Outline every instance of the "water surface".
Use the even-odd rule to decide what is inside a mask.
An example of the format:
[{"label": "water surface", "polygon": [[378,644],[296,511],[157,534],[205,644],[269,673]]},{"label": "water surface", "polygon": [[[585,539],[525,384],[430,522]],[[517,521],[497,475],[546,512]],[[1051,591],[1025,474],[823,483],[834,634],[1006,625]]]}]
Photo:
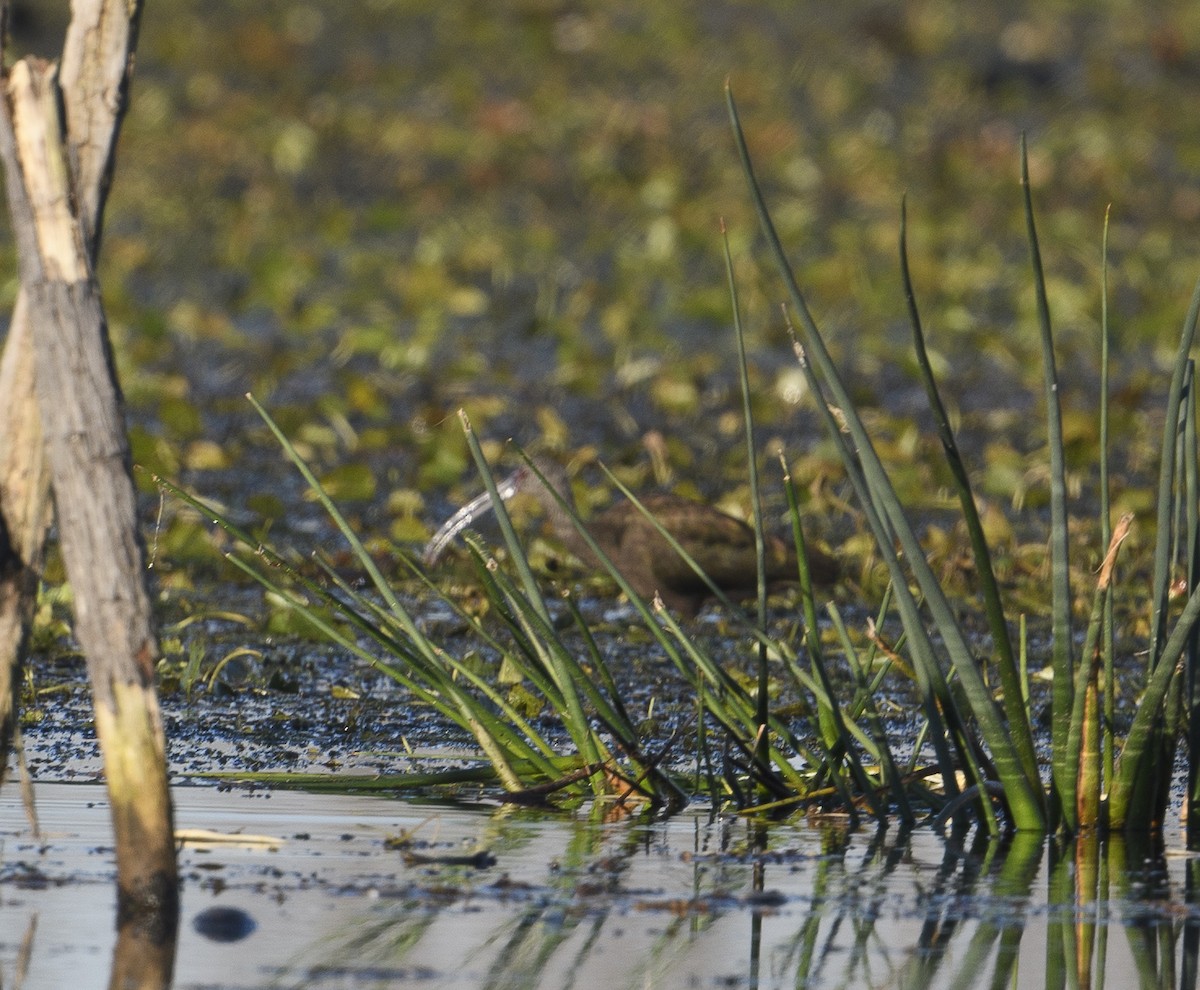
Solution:
[{"label": "water surface", "polygon": [[[1182,986],[1190,978],[1184,942],[1200,933],[1200,917],[1187,890],[1188,858],[1169,849],[1163,856],[1111,850],[1108,896],[1098,896],[1084,858],[1056,860],[1039,842],[1030,853],[981,844],[973,853],[930,832],[849,833],[835,824],[760,824],[696,811],[666,820],[518,810],[489,803],[447,805],[364,797],[182,787],[175,790],[178,827],[242,835],[245,841],[189,843],[181,851],[183,910],[175,989],[290,987],[749,987],[926,987],[1089,985],[1097,987]],[[0,978],[4,986],[106,988],[113,949],[113,867],[105,793],[96,785],[44,784],[37,786],[45,847],[32,842],[15,788],[0,794],[0,831],[5,863],[0,890]],[[213,928],[212,908],[227,908],[242,927]],[[23,942],[28,952],[24,983],[16,979]]]}]

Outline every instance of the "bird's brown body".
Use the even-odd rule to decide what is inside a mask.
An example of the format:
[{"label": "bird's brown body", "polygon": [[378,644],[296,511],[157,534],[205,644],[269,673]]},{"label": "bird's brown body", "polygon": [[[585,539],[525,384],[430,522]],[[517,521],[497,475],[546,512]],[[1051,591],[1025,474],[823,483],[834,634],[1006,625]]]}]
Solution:
[{"label": "bird's brown body", "polygon": [[[671,610],[693,616],[713,592],[635,504],[623,500],[585,524],[589,534],[634,591],[649,601],[658,595]],[[664,493],[640,499],[643,506],[701,568],[718,588],[732,596],[753,592],[757,582],[754,530],[746,523],[708,505]],[[522,492],[536,497],[556,538],[587,566],[602,569],[601,562],[579,533],[566,510],[528,468],[522,468],[499,486],[503,498]],[[776,536],[766,538],[766,576],[769,583],[798,580],[795,547]],[[426,561],[434,560],[449,541],[487,507],[486,497],[481,497],[454,516],[426,547]],[[830,584],[837,578],[837,562],[824,553],[810,549],[808,556],[811,576],[816,584]],[[537,465],[551,485],[570,503],[569,485],[557,465]]]}]

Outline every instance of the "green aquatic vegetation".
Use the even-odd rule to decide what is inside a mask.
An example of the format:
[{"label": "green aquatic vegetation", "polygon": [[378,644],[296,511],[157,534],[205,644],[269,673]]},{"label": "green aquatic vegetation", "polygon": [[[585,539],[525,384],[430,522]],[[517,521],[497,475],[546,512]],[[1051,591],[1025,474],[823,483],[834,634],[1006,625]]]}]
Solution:
[{"label": "green aquatic vegetation", "polygon": [[[468,426],[466,439],[486,484],[490,487],[516,577],[499,568],[480,543],[468,541],[476,575],[502,632],[490,631],[449,598],[443,598],[470,627],[473,641],[495,658],[482,670],[473,644],[468,654],[433,641],[379,570],[370,553],[293,444],[261,406],[255,406],[349,544],[353,561],[369,576],[369,591],[358,590],[322,561],[317,576],[233,523],[228,515],[163,481],[164,488],[215,522],[234,541],[228,559],[257,580],[306,627],[364,660],[473,736],[504,789],[527,799],[547,788],[570,794],[584,790],[623,802],[636,795],[674,806],[691,795],[678,771],[677,742],[649,739],[623,703],[623,692],[584,616],[568,601],[572,632],[586,644],[582,656],[555,623],[491,478],[484,452]],[[825,803],[834,792],[849,806],[852,800],[847,773],[880,815],[883,807],[871,797],[879,786],[858,755],[861,747],[874,754],[879,740],[843,727],[813,751],[789,723],[770,711],[768,657],[784,657],[789,681],[812,693],[836,724],[839,717],[828,675],[814,658],[811,673],[803,670],[793,649],[767,635],[761,604],[758,625],[747,630],[755,637],[760,669],[756,681],[744,682],[686,628],[639,597],[610,563],[611,576],[633,602],[649,641],[657,645],[688,684],[703,715],[697,724],[701,748],[693,760],[713,786],[707,797],[740,805]],[[566,774],[553,739],[537,729],[531,713],[557,720],[578,755]],[[816,610],[804,571],[800,580],[810,616]],[[725,768],[718,771],[712,754],[726,750]],[[632,494],[612,474],[608,479],[640,507]],[[413,562],[407,566],[432,590]],[[584,540],[592,538],[579,523]]]},{"label": "green aquatic vegetation", "polygon": [[[742,163],[761,225],[799,321],[795,334],[797,353],[832,436],[839,440],[843,462],[890,574],[947,795],[955,795],[952,806],[972,801],[991,832],[1000,827],[991,805],[996,796],[1016,830],[1076,832],[1101,828],[1147,831],[1161,826],[1173,770],[1172,758],[1183,715],[1178,703],[1185,653],[1194,649],[1193,629],[1200,618],[1200,593],[1193,590],[1168,631],[1170,574],[1181,544],[1191,549],[1197,540],[1195,411],[1189,403],[1196,373],[1189,359],[1200,309],[1199,282],[1181,335],[1167,401],[1156,506],[1154,577],[1148,604],[1151,616],[1142,695],[1118,757],[1111,718],[1104,730],[1107,745],[1100,747],[1100,669],[1112,714],[1112,570],[1130,521],[1123,519],[1114,534],[1097,581],[1082,651],[1076,656],[1063,420],[1048,296],[1030,190],[1029,158],[1021,141],[1022,186],[1042,352],[1050,498],[1051,751],[1049,788],[1045,788],[1036,756],[1023,676],[1010,639],[1010,625],[969,480],[928,361],[907,258],[906,231],[902,213],[900,251],[902,273],[919,364],[962,507],[992,638],[986,665],[997,672],[1002,687],[997,697],[982,675],[984,666],[918,542],[905,509],[797,283],[755,175],[731,90],[726,100]],[[1107,436],[1107,401],[1101,403],[1100,435]],[[1107,369],[1107,322],[1101,351]],[[1177,458],[1189,482],[1177,481]],[[965,771],[968,787],[962,791],[956,777]],[[1100,471],[1107,481],[1107,444]],[[958,681],[959,693],[949,691],[951,675]],[[1110,533],[1107,515],[1101,529]]]},{"label": "green aquatic vegetation", "polygon": [[[613,379],[632,357],[662,355],[638,392],[656,397],[654,409],[634,411],[633,427],[686,437],[715,417],[707,362],[733,369],[725,293],[714,251],[717,214],[727,216],[746,319],[750,367],[773,379],[782,361],[773,280],[745,250],[754,228],[713,94],[731,72],[751,110],[750,139],[770,181],[776,220],[802,279],[834,327],[860,321],[879,329],[836,356],[861,371],[861,398],[902,423],[889,368],[915,381],[894,287],[894,189],[923,204],[911,233],[923,246],[913,277],[940,290],[924,304],[948,375],[1020,410],[1036,381],[1037,334],[1007,329],[1018,306],[1033,311],[1016,274],[1020,250],[979,234],[1011,223],[1016,121],[1036,135],[1031,182],[1053,207],[1048,234],[1059,244],[1087,244],[1083,232],[1109,199],[1123,204],[1111,238],[1119,285],[1118,389],[1138,374],[1129,355],[1161,360],[1158,332],[1191,279],[1186,260],[1196,254],[1195,196],[1160,192],[1197,144],[1195,120],[1169,110],[1195,95],[1186,55],[1191,17],[1181,9],[1150,12],[1127,2],[1071,12],[1072,32],[1054,32],[1067,13],[1000,9],[967,19],[939,3],[886,11],[863,0],[798,18],[785,4],[718,2],[696,11],[621,2],[583,12],[506,0],[469,13],[423,3],[255,8],[179,0],[168,17],[147,15],[139,44],[139,67],[106,224],[103,280],[131,409],[159,437],[161,369],[188,367],[200,346],[237,372],[184,383],[208,433],[247,389],[278,408],[297,379],[333,364],[338,384],[385,379],[391,449],[414,449],[410,417],[441,423],[479,390],[504,396],[509,416],[523,409],[519,363],[503,356],[542,340],[551,343],[535,376],[556,386],[547,406],[582,395],[609,409]],[[1047,279],[1067,357],[1094,366],[1097,258],[1084,248],[1048,259]],[[1050,83],[987,81],[1010,36],[1026,37],[1028,20],[1062,43]],[[793,403],[766,387],[755,392],[758,422],[791,440],[804,428]],[[743,465],[733,442],[689,452],[729,478]],[[462,473],[426,472],[424,455],[403,466],[405,485],[446,487]],[[252,472],[255,448],[233,450],[230,463]],[[913,475],[907,495],[930,490],[925,478]],[[625,441],[629,430],[608,426],[605,441]],[[494,420],[472,418],[485,434]]]},{"label": "green aquatic vegetation", "polygon": [[[852,2],[800,19],[788,5],[714,2],[703,11],[623,2],[581,11],[503,1],[483,11],[429,3],[251,8],[180,0],[169,18],[146,17],[135,92],[107,222],[104,278],[135,426],[134,456],[148,468],[258,513],[250,541],[287,540],[293,491],[243,492],[275,438],[246,420],[239,395],[252,388],[320,479],[382,535],[416,543],[424,534],[410,500],[373,516],[392,491],[427,494],[458,484],[471,457],[452,410],[464,407],[483,436],[520,435],[525,447],[578,448],[582,422],[615,465],[645,454],[637,438],[661,434],[664,468],[708,480],[707,496],[739,475],[742,504],[755,505],[740,449],[727,295],[712,261],[718,211],[727,217],[744,331],[752,417],[769,452],[785,451],[803,510],[841,531],[848,579],[871,601],[883,596],[893,576],[850,492],[835,439],[810,446],[810,401],[800,368],[788,365],[775,275],[753,261],[751,211],[713,93],[732,71],[748,107],[748,135],[797,278],[821,305],[830,348],[899,499],[921,515],[920,544],[954,600],[976,592],[968,523],[957,515],[954,473],[914,421],[908,388],[923,378],[894,284],[895,190],[906,189],[914,203],[911,284],[932,287],[921,314],[938,333],[924,345],[932,375],[954,385],[943,417],[981,461],[970,475],[1007,616],[1040,613],[1053,574],[1060,603],[1086,614],[1092,597],[1083,579],[1103,558],[1102,524],[1069,519],[1054,548],[1067,551],[1069,586],[1027,519],[1055,499],[1091,506],[1096,496],[1095,342],[1108,298],[1093,292],[1102,264],[1087,232],[1108,199],[1122,204],[1110,235],[1121,334],[1113,340],[1112,433],[1122,438],[1111,469],[1112,515],[1133,511],[1149,523],[1159,502],[1146,485],[1160,456],[1144,438],[1161,434],[1158,368],[1171,362],[1161,331],[1192,281],[1199,207],[1192,191],[1159,192],[1196,147],[1196,119],[1173,109],[1196,93],[1187,50],[1194,16],[1182,8],[1150,12],[1125,0],[1071,13],[1076,31],[1056,34],[1063,10],[963,12],[941,2],[889,10]],[[1056,317],[1055,350],[1071,381],[1060,382],[1062,469],[1053,472],[1024,424],[1041,384],[1037,294],[1027,292],[1022,247],[995,234],[1012,226],[1016,122],[1032,131],[1027,188],[1050,206],[1041,234],[1054,245],[1039,273]],[[162,561],[204,572],[231,547],[190,517],[162,522]],[[1057,37],[1050,82],[1029,78],[1011,40]],[[1129,602],[1115,601],[1115,624],[1135,636],[1158,635]],[[211,354],[222,375],[182,376],[197,353]],[[1132,534],[1125,558],[1153,553]],[[316,408],[313,393],[347,397]]]},{"label": "green aquatic vegetation", "polygon": [[[474,736],[502,787],[516,795],[586,789],[626,801],[632,792],[670,805],[697,795],[763,812],[832,802],[849,811],[864,805],[875,818],[915,821],[919,804],[937,813],[935,821],[975,814],[987,829],[1082,830],[1106,826],[1145,831],[1161,820],[1165,781],[1150,799],[1134,799],[1133,791],[1154,780],[1142,762],[1171,743],[1175,731],[1167,717],[1178,691],[1177,666],[1200,611],[1200,596],[1192,596],[1167,637],[1163,623],[1171,536],[1177,507],[1174,430],[1167,430],[1158,510],[1157,596],[1146,688],[1118,758],[1112,722],[1112,561],[1129,526],[1121,522],[1095,593],[1080,662],[1075,662],[1064,431],[1059,417],[1053,341],[1028,185],[1026,215],[1043,334],[1050,438],[1051,605],[1054,730],[1048,791],[1034,750],[1024,621],[1016,642],[993,564],[993,540],[1002,554],[1012,530],[980,514],[929,359],[908,265],[904,217],[901,224],[901,262],[917,356],[967,534],[990,628],[992,656],[985,665],[929,563],[873,445],[872,436],[832,362],[786,262],[750,165],[731,99],[730,109],[751,187],[803,329],[798,355],[813,395],[824,397],[820,408],[867,520],[889,583],[875,629],[895,610],[905,633],[894,645],[873,637],[865,650],[855,644],[835,608],[830,609],[840,647],[857,686],[850,702],[839,696],[821,637],[806,564],[796,488],[786,485],[800,567],[805,656],[766,629],[766,585],[760,575],[757,619],[748,626],[757,659],[757,676],[740,677],[667,612],[640,598],[558,493],[550,491],[640,616],[642,627],[687,683],[696,705],[695,777],[683,778],[652,754],[583,615],[571,605],[571,620],[588,647],[583,657],[560,633],[489,471],[489,460],[462,412],[467,444],[489,491],[516,576],[500,568],[483,544],[467,539],[478,582],[504,633],[498,636],[444,597],[496,659],[481,669],[476,652],[456,655],[429,638],[399,597],[300,450],[257,402],[253,404],[350,546],[352,559],[370,576],[371,594],[355,589],[326,562],[316,579],[215,510],[168,484],[168,490],[215,520],[236,544],[229,557],[307,628],[361,657]],[[933,768],[922,768],[920,743],[902,761],[893,751],[877,700],[891,670],[901,671],[916,682],[927,724],[920,735],[934,752]],[[732,259],[726,254],[741,369],[751,505],[759,505],[754,414]],[[790,685],[810,702],[807,730],[770,705],[780,683],[770,664],[780,662]],[[1194,303],[1180,345],[1166,422],[1178,421],[1198,303]],[[534,715],[553,715],[578,756],[565,775],[554,740],[535,729]],[[1195,432],[1180,456],[1195,487]],[[630,490],[609,472],[609,481],[655,523]],[[1102,730],[1099,712],[1101,657],[1108,719]],[[661,535],[703,576],[668,531]],[[941,777],[937,791],[922,783],[932,770]],[[995,687],[984,677],[985,667],[999,678]],[[412,561],[411,572],[434,590]],[[547,485],[535,463],[527,467]]]},{"label": "green aquatic vegetation", "polygon": [[[256,401],[255,407],[352,549],[351,556],[370,578],[371,594],[355,589],[326,563],[318,580],[211,508],[169,484],[167,489],[216,521],[236,544],[230,558],[307,627],[356,654],[472,734],[503,787],[516,795],[581,789],[626,800],[632,792],[671,805],[697,794],[764,812],[833,802],[850,811],[864,805],[875,818],[916,820],[918,804],[937,812],[936,821],[974,813],[988,829],[1151,828],[1161,814],[1159,801],[1135,803],[1142,813],[1130,816],[1131,792],[1149,777],[1137,769],[1152,747],[1161,748],[1172,734],[1160,723],[1188,635],[1200,612],[1200,596],[1192,597],[1170,633],[1151,633],[1158,646],[1143,697],[1117,763],[1110,710],[1105,746],[1100,745],[1098,658],[1108,656],[1104,695],[1112,706],[1111,560],[1097,586],[1081,664],[1072,660],[1073,616],[1063,429],[1052,409],[1050,468],[1054,705],[1065,714],[1054,720],[1050,790],[1045,791],[1033,743],[1024,622],[1015,645],[990,549],[998,531],[1009,540],[1010,530],[980,515],[929,358],[908,267],[905,222],[901,223],[901,264],[919,362],[981,583],[999,691],[986,681],[967,632],[927,559],[789,270],[753,175],[731,99],[730,110],[761,217],[802,322],[804,349],[798,352],[813,395],[831,394],[820,407],[872,531],[890,582],[875,628],[881,628],[894,607],[905,631],[895,645],[873,638],[865,651],[854,643],[835,609],[829,611],[857,688],[849,703],[835,689],[807,572],[796,488],[786,485],[800,565],[805,655],[766,629],[766,584],[760,575],[757,617],[747,628],[755,644],[757,677],[739,677],[670,614],[641,599],[557,492],[550,491],[640,616],[642,627],[687,683],[696,705],[695,777],[683,778],[646,749],[648,743],[622,703],[622,692],[580,611],[570,606],[574,627],[588,645],[584,656],[561,635],[489,471],[489,461],[464,412],[460,415],[471,454],[491,497],[515,576],[500,568],[485,546],[467,539],[478,582],[504,632],[497,636],[445,597],[496,659],[481,669],[476,653],[454,654],[431,639],[400,599],[299,449]],[[921,734],[932,749],[941,789],[925,786],[919,743],[904,762],[893,752],[877,698],[893,667],[916,681],[927,724]],[[754,416],[732,259],[726,254],[742,378],[751,504],[759,504]],[[1045,349],[1048,406],[1058,407],[1049,314],[1027,184],[1027,220]],[[770,704],[779,682],[769,663],[778,662],[814,714],[805,730]],[[1170,534],[1176,503],[1173,431],[1168,430],[1158,524]],[[554,741],[536,730],[532,716],[556,717],[578,757],[565,776]],[[1177,370],[1167,422],[1178,422],[1184,372]],[[1186,369],[1195,313],[1185,325],[1177,368]],[[609,481],[654,522],[630,490],[609,472]],[[665,529],[660,532],[702,577],[703,573]],[[1123,521],[1110,552],[1115,555],[1128,524]],[[715,762],[713,729],[726,758]],[[1188,472],[1195,477],[1194,431]],[[434,590],[413,562],[412,573]],[[547,486],[535,463],[526,466]]]}]

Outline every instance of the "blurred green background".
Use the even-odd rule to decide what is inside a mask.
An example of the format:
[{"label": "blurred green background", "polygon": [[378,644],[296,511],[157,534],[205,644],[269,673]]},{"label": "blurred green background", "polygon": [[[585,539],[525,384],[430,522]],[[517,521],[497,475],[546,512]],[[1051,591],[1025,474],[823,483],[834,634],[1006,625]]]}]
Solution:
[{"label": "blurred green background", "polygon": [[[497,0],[493,2],[146,0],[132,96],[107,215],[101,273],[140,463],[234,507],[257,525],[312,530],[318,514],[242,396],[250,390],[269,407],[362,526],[383,540],[417,541],[472,484],[456,410],[465,407],[482,436],[598,457],[623,469],[631,483],[746,498],[731,315],[718,224],[724,217],[734,252],[764,450],[785,450],[821,519],[841,513],[840,472],[815,430],[779,311],[783,289],[766,263],[725,117],[723,83],[731,80],[762,181],[812,307],[878,428],[882,449],[917,508],[944,506],[935,446],[912,365],[895,249],[901,195],[908,194],[910,255],[933,355],[984,494],[1002,508],[1037,506],[1044,486],[1038,347],[1018,180],[1018,135],[1026,131],[1078,490],[1094,483],[1102,222],[1109,203],[1119,505],[1142,508],[1164,375],[1200,262],[1200,5],[1184,2],[869,2]],[[202,525],[166,511],[155,534],[164,569],[197,567],[213,555]],[[61,48],[67,2],[19,4],[14,49],[52,55]],[[6,238],[4,302],[15,295],[15,269]],[[160,517],[146,473],[147,523]]]}]

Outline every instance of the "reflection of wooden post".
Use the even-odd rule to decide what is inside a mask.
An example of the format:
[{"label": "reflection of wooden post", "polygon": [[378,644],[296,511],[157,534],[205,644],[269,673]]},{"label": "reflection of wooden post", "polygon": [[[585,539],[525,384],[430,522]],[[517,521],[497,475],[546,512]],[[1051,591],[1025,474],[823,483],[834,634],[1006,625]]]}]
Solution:
[{"label": "reflection of wooden post", "polygon": [[[129,0],[75,0],[61,71],[37,58],[18,61],[4,78],[0,141],[22,281],[21,295],[0,369],[0,382],[13,390],[0,398],[0,434],[8,434],[0,450],[0,506],[7,531],[0,534],[0,667],[11,672],[19,658],[45,532],[47,471],[52,481],[60,542],[74,596],[76,635],[87,658],[94,698],[96,730],[103,750],[117,848],[120,920],[152,914],[158,932],[174,932],[178,897],[164,738],[154,687],[154,666],[158,652],[152,621],[122,407],[93,265],[116,133],[124,104],[139,5]],[[0,724],[11,721],[12,703],[0,679]],[[10,421],[27,426],[19,437],[8,432]]]}]

